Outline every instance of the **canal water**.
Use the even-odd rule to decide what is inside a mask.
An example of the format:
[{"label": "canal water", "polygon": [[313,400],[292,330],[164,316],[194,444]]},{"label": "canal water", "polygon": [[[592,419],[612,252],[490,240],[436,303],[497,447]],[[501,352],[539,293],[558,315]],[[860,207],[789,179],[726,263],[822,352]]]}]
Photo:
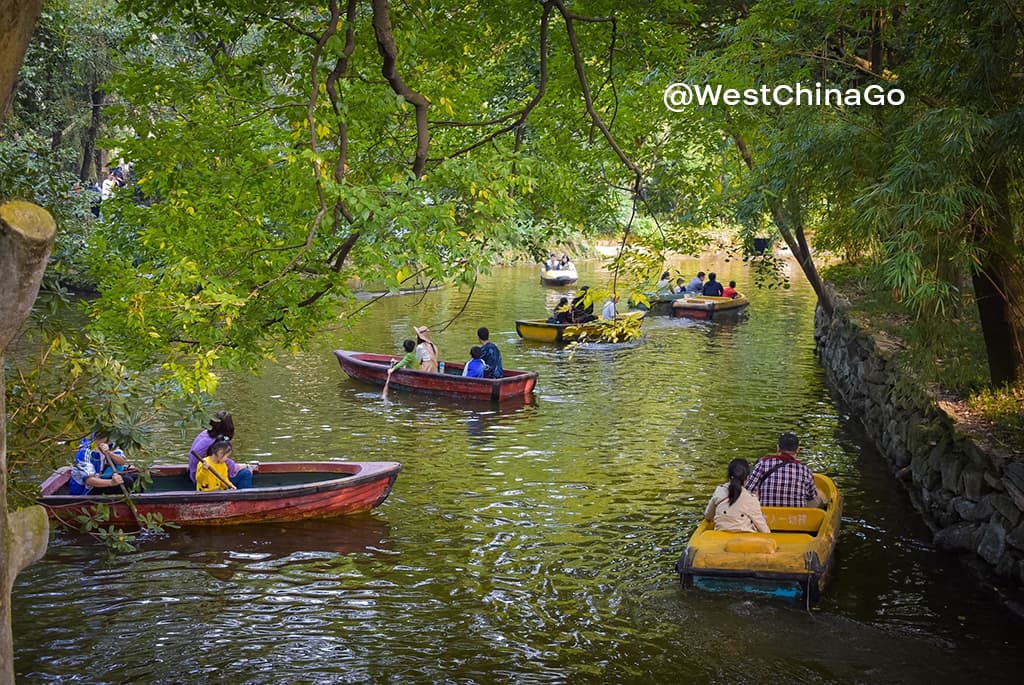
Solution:
[{"label": "canal water", "polygon": [[[370,514],[324,522],[177,530],[111,562],[95,543],[59,533],[45,559],[20,574],[14,592],[16,668],[21,682],[302,683],[878,683],[1016,682],[1024,640],[1019,622],[981,590],[956,561],[931,549],[929,532],[884,464],[830,394],[813,354],[813,293],[794,268],[792,288],[755,290],[745,266],[722,259],[698,265],[738,280],[751,299],[748,317],[733,324],[650,318],[636,343],[581,348],[574,353],[518,339],[513,319],[542,317],[568,289],[543,288],[533,267],[500,268],[481,280],[462,314],[443,332],[440,325],[463,308],[467,292],[456,289],[381,299],[354,319],[342,319],[299,355],[268,363],[260,376],[226,374],[218,396],[235,415],[237,449],[245,460],[398,460],[404,467],[387,502]],[[832,475],[846,497],[836,575],[815,607],[680,589],[673,567],[729,460],[769,453],[782,429],[799,433],[805,462]],[[395,353],[415,325],[430,325],[444,359],[466,361],[478,326],[489,326],[509,368],[540,371],[535,403],[499,407],[391,393],[347,379],[331,352],[337,348]],[[161,432],[170,461],[183,461],[191,437],[167,425]],[[607,285],[612,277],[598,262],[582,263],[580,284]],[[696,261],[679,262],[688,277]]]}]

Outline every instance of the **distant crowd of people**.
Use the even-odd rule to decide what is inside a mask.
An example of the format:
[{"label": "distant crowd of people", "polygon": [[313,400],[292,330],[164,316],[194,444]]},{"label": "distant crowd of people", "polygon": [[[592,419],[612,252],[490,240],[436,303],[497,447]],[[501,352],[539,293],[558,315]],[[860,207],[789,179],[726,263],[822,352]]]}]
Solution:
[{"label": "distant crowd of people", "polygon": [[734,280],[729,281],[728,286],[724,287],[717,279],[717,275],[714,271],[707,274],[703,271],[699,271],[691,281],[684,286],[684,278],[677,278],[673,286],[670,272],[665,270],[657,284],[658,293],[671,294],[686,294],[721,297],[735,299],[739,294],[736,289],[736,284]]},{"label": "distant crowd of people", "polygon": [[[117,166],[106,172],[102,180],[92,183],[84,188],[90,204],[90,211],[96,218],[100,218],[102,203],[111,198],[117,189],[128,186],[125,167]],[[83,187],[77,184],[71,190],[76,195],[83,194]]]}]

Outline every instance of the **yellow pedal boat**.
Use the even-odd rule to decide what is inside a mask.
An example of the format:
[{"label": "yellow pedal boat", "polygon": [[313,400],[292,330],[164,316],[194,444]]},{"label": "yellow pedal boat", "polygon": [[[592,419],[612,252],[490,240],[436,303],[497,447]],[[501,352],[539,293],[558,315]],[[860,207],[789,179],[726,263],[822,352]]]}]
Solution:
[{"label": "yellow pedal boat", "polygon": [[[548,323],[544,320],[519,320],[515,322],[517,334],[524,339],[539,342],[559,344],[565,344],[585,338],[592,341],[602,340],[604,331],[608,325],[608,321],[598,319],[587,323],[567,324]],[[641,311],[630,311],[617,316],[616,319],[631,318],[643,320],[645,312]]]},{"label": "yellow pedal boat", "polygon": [[825,586],[833,567],[834,554],[842,513],[842,496],[829,476],[815,473],[815,484],[825,505],[824,509],[804,507],[762,507],[771,533],[733,533],[714,530],[713,522],[703,521],[691,537],[685,551],[675,566],[683,586],[714,591],[734,591],[768,595],[786,598],[803,598],[809,603],[817,600]]}]

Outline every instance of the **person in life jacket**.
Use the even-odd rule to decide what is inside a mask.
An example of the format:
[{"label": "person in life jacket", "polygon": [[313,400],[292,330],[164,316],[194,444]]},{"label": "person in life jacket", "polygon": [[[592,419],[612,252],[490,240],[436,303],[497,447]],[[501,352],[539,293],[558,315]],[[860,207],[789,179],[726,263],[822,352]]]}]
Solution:
[{"label": "person in life jacket", "polygon": [[237,489],[235,485],[230,481],[228,461],[233,452],[233,447],[229,438],[221,437],[216,439],[210,447],[208,456],[198,462],[196,472],[196,491],[201,492]]},{"label": "person in life jacket", "polygon": [[[196,436],[189,450],[189,477],[193,482],[197,481],[195,475],[198,462],[209,454],[209,449],[216,440],[220,438],[233,439],[235,430],[231,413],[223,410],[216,413],[210,423],[210,427]],[[243,463],[239,464],[229,457],[227,463],[230,479],[236,488],[243,489],[252,487],[254,469],[248,464]]]},{"label": "person in life jacket", "polygon": [[106,429],[98,429],[90,435],[82,439],[74,458],[69,485],[69,494],[74,495],[101,494],[122,494],[122,484],[127,491],[132,489],[137,478],[136,474],[127,472],[128,460],[122,450],[118,449],[110,437],[110,431]]}]

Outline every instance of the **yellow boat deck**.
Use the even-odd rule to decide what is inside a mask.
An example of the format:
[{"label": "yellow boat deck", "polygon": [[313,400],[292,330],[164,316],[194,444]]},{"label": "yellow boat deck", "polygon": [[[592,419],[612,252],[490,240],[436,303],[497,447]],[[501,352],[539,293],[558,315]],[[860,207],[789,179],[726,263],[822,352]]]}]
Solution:
[{"label": "yellow boat deck", "polygon": [[842,513],[842,497],[832,480],[823,474],[815,474],[815,483],[826,509],[802,507],[766,507],[762,509],[771,533],[734,533],[714,530],[712,522],[702,521],[691,538],[678,567],[685,585],[703,578],[728,578],[738,580],[739,589],[744,589],[743,580],[775,580],[781,582],[797,581],[814,595],[822,588],[831,565]]}]

